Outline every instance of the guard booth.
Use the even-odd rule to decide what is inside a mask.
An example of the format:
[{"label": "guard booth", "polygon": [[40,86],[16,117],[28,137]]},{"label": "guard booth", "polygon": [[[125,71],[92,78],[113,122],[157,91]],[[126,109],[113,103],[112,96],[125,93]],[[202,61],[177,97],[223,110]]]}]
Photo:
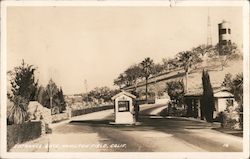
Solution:
[{"label": "guard booth", "polygon": [[113,100],[114,100],[114,112],[115,120],[114,124],[134,124],[136,123],[135,112],[135,108],[134,101],[136,97],[133,94],[123,91],[110,98]]}]

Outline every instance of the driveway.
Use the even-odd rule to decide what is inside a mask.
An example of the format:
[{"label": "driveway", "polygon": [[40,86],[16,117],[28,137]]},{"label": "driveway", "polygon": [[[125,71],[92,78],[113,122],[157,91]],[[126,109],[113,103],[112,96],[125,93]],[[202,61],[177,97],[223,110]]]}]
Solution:
[{"label": "driveway", "polygon": [[14,146],[10,151],[21,152],[84,152],[238,152],[242,151],[242,138],[222,133],[211,129],[211,125],[207,123],[183,118],[164,118],[158,115],[160,111],[166,107],[163,105],[145,105],[141,107],[140,116],[141,125],[133,126],[119,126],[110,125],[109,122],[114,120],[113,110],[107,110],[88,114],[72,118],[71,120],[52,125],[52,134],[44,135],[38,139]]}]

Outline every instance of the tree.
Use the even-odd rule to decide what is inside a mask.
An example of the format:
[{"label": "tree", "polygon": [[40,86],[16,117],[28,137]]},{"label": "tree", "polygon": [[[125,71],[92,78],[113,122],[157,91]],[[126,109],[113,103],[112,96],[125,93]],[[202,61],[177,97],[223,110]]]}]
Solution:
[{"label": "tree", "polygon": [[174,103],[178,105],[182,104],[184,95],[184,84],[182,80],[178,81],[171,81],[166,83],[167,87],[166,85],[166,90],[170,98],[173,102]]},{"label": "tree", "polygon": [[170,59],[168,58],[163,58],[162,61],[163,64],[162,65],[164,70],[169,70],[170,66],[169,68],[169,63]]},{"label": "tree", "polygon": [[101,103],[102,102],[111,102],[112,95],[113,97],[117,92],[118,94],[119,90],[112,90],[109,88],[105,86],[103,87],[97,87],[92,90],[88,93],[83,95],[83,101],[94,102],[96,99],[100,105]]},{"label": "tree", "polygon": [[66,104],[63,92],[62,88],[60,86],[60,88],[57,94],[60,104],[59,110],[61,111],[59,112],[64,112],[62,111],[66,110]]},{"label": "tree", "polygon": [[45,95],[46,91],[45,93],[45,88],[43,86],[39,86],[39,88],[37,90],[36,97],[35,97],[38,102],[42,105],[44,105],[44,101]]},{"label": "tree", "polygon": [[209,75],[207,71],[203,70],[202,77],[203,93],[201,101],[202,101],[201,103],[202,115],[203,113],[205,117],[208,122],[213,122],[213,113],[215,109],[215,103],[214,98],[213,89],[211,84]]},{"label": "tree", "polygon": [[219,55],[219,57],[221,61],[221,70],[223,70],[226,65],[227,65],[228,61],[235,59],[239,59],[240,57],[239,51],[236,44],[234,43],[230,43],[226,45],[221,45],[218,43],[215,47],[215,52],[214,50],[215,55]]},{"label": "tree", "polygon": [[166,70],[169,70],[174,69],[178,67],[179,67],[179,63],[177,57],[172,59],[168,58],[167,59],[165,58],[162,59],[163,64],[163,68]]},{"label": "tree", "polygon": [[141,67],[138,65],[133,65],[131,66],[124,72],[127,78],[129,85],[135,85],[137,83],[138,79],[142,78],[142,76],[143,76]]},{"label": "tree", "polygon": [[152,74],[152,70],[153,66],[154,65],[153,60],[148,57],[144,59],[141,63],[143,74],[144,78],[145,76],[146,84],[146,102],[148,102],[148,79],[151,74]]},{"label": "tree", "polygon": [[123,86],[130,86],[130,81],[128,79],[127,75],[125,73],[121,73],[118,77],[118,78],[114,80],[114,85],[115,85],[119,86],[120,90]]},{"label": "tree", "polygon": [[237,74],[233,79],[233,76],[229,73],[230,74],[226,74],[224,80],[222,84],[222,86],[226,87],[234,96],[235,100],[239,103],[240,109],[243,110],[243,74],[241,73]]},{"label": "tree", "polygon": [[207,54],[211,54],[214,50],[214,49],[213,45],[207,45],[203,44],[201,45],[200,45],[192,49],[192,51],[193,53],[199,55],[197,56],[201,55],[203,57]]},{"label": "tree", "polygon": [[15,96],[14,95],[12,102],[13,100],[13,104],[14,103],[10,109],[9,113],[7,115],[8,122],[11,124],[20,124],[24,123],[27,119],[27,109],[29,101],[25,98],[19,95]]},{"label": "tree", "polygon": [[29,101],[31,100],[35,100],[35,98],[37,90],[38,82],[35,78],[34,71],[35,73],[36,68],[32,65],[26,64],[23,59],[21,65],[14,68],[14,70],[8,72],[11,78],[10,80],[11,88],[11,93],[8,93],[8,96],[11,101],[13,101],[16,96],[20,96],[24,98]]},{"label": "tree", "polygon": [[160,64],[154,64],[152,68],[152,75],[156,75],[160,73],[164,70],[164,66]]},{"label": "tree", "polygon": [[234,97],[237,102],[239,106],[238,110],[237,108],[238,113],[240,113],[240,125],[242,129],[243,127],[243,75],[244,74],[240,73],[233,78],[234,77],[230,74],[226,74],[224,80],[222,84],[222,86],[226,87],[234,96]]},{"label": "tree", "polygon": [[201,62],[201,58],[196,54],[192,53],[194,52],[188,51],[185,51],[178,53],[178,56],[177,54],[180,64],[181,62],[181,65],[183,68],[185,72],[185,82],[186,80],[185,84],[186,88],[185,90],[187,93],[188,89],[188,76],[189,68],[198,63],[199,62]]},{"label": "tree", "polygon": [[136,85],[137,81],[141,78],[142,78],[142,70],[140,66],[138,65],[132,65],[121,74],[119,75],[117,79],[114,80],[114,85],[115,85],[119,86],[120,90],[123,86],[129,86]]},{"label": "tree", "polygon": [[8,97],[10,101],[14,103],[8,112],[8,117],[7,115],[8,122],[16,124],[20,124],[27,120],[27,107],[30,100],[34,100],[36,95],[37,89],[38,81],[35,80],[35,76],[34,73],[36,69],[33,65],[26,64],[23,59],[21,65],[22,66],[18,66],[13,69],[14,70],[7,72],[10,76],[11,92],[8,92]]},{"label": "tree", "polygon": [[122,78],[121,75],[122,77],[121,73],[118,78],[115,79],[113,83],[115,83],[113,84],[119,87],[119,89],[121,89],[123,84]]},{"label": "tree", "polygon": [[93,102],[93,100],[90,95],[90,91],[89,93],[85,93],[82,95],[83,99],[83,101],[87,103],[88,105],[89,102]]},{"label": "tree", "polygon": [[56,85],[52,79],[51,78],[47,86],[46,87],[46,93],[49,98],[49,102],[50,104],[49,105],[51,110],[53,107],[53,98],[57,95],[58,91],[58,89]]}]

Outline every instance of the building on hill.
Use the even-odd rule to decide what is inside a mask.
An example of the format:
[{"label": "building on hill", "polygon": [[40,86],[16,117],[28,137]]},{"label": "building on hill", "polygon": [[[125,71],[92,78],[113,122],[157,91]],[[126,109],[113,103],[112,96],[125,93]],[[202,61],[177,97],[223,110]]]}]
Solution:
[{"label": "building on hill", "polygon": [[[230,22],[223,20],[222,22],[218,24],[218,29],[219,43],[219,47],[222,48],[223,46],[231,44],[231,31]],[[220,53],[221,55],[221,52]]]},{"label": "building on hill", "polygon": [[[224,80],[226,74],[230,73],[234,76],[239,73],[242,73],[243,69],[242,59],[237,61],[230,61],[227,67],[226,67],[222,70],[215,69],[210,67],[206,69],[210,69],[209,73],[210,77],[210,79],[214,92],[215,102],[215,106],[214,117],[216,117],[219,112],[225,110],[226,108],[226,104],[229,103],[234,104],[232,105],[237,106],[237,104],[234,100],[234,96],[227,90],[226,89],[221,87],[222,84]],[[202,117],[201,116],[200,105],[200,101],[203,93],[202,82],[202,68],[200,69],[192,70],[190,74],[189,75],[188,81],[189,85],[188,92],[186,92],[185,96],[184,96],[186,108],[188,112],[188,116],[198,118]],[[212,67],[212,65],[216,66],[217,64],[211,60],[210,64]]]}]

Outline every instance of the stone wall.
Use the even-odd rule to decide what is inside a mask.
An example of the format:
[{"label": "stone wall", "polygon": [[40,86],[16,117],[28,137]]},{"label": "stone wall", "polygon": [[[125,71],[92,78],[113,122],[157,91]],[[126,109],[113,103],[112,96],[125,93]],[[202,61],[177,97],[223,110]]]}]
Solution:
[{"label": "stone wall", "polygon": [[69,113],[67,112],[63,112],[65,113],[61,113],[52,115],[52,123],[54,123],[69,119]]},{"label": "stone wall", "polygon": [[77,116],[90,113],[100,111],[109,109],[113,109],[114,107],[114,105],[104,105],[106,106],[101,106],[97,107],[87,108],[79,110],[72,110],[71,113],[72,118],[73,116]]}]

